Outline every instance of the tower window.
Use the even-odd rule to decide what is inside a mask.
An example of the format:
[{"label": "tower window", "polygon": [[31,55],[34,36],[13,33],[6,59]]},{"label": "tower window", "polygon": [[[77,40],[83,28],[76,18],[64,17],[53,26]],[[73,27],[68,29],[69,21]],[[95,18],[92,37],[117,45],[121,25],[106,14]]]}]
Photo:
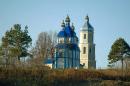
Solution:
[{"label": "tower window", "polygon": [[91,47],[89,50],[89,53],[91,53]]},{"label": "tower window", "polygon": [[86,54],[86,47],[83,47],[83,54]]},{"label": "tower window", "polygon": [[84,39],[86,39],[86,34],[84,34]]}]

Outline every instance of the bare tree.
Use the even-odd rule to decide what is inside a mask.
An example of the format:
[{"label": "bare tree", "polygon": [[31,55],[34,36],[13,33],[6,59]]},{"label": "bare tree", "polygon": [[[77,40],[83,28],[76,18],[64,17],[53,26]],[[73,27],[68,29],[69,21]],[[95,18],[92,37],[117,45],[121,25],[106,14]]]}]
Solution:
[{"label": "bare tree", "polygon": [[57,43],[57,33],[54,31],[49,31],[48,33],[52,44],[51,44],[53,48]]},{"label": "bare tree", "polygon": [[36,42],[36,44],[34,48],[33,47],[32,52],[33,60],[32,58],[33,62],[35,62],[37,64],[43,64],[44,60],[49,56],[50,56],[51,53],[51,49],[56,45],[56,32],[51,31],[49,32],[42,32],[40,33]]}]

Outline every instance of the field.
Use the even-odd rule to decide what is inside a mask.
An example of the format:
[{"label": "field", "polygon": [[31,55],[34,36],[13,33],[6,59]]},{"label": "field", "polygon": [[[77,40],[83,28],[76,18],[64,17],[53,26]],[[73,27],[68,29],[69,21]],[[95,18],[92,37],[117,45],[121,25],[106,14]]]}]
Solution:
[{"label": "field", "polygon": [[85,85],[90,86],[130,86],[130,70],[124,71],[123,70],[123,74],[121,70],[108,69],[100,70],[94,70],[76,69],[60,69],[54,70],[50,69],[47,67],[42,66],[39,66],[35,67],[1,67],[0,70],[0,86],[87,86]]}]

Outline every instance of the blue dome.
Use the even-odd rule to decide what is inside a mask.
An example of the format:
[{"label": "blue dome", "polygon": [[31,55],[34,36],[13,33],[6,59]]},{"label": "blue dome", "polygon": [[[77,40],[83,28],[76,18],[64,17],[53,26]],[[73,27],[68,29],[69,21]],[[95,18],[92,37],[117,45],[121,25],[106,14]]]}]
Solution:
[{"label": "blue dome", "polygon": [[76,34],[72,29],[70,26],[66,26],[65,29],[66,34],[67,32],[67,37],[75,37],[76,35]]},{"label": "blue dome", "polygon": [[58,33],[58,37],[67,37],[67,35],[65,31],[63,30],[62,30]]},{"label": "blue dome", "polygon": [[70,26],[65,26],[67,27],[63,27],[65,28],[63,29],[58,33],[58,37],[75,37],[76,35],[76,34],[72,29]]},{"label": "blue dome", "polygon": [[70,26],[70,20],[68,15],[66,19],[66,24],[64,23],[64,19],[61,25],[62,29],[58,34],[57,36],[60,37],[76,37],[76,33],[74,31],[75,28],[72,22],[72,26]]}]

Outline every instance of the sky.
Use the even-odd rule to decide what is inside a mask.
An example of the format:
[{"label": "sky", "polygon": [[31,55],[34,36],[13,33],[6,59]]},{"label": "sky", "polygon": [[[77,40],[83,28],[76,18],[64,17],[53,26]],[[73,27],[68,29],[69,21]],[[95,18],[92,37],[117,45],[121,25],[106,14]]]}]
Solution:
[{"label": "sky", "polygon": [[28,25],[29,33],[31,36],[33,40],[33,47],[37,39],[40,32],[49,31],[57,31],[57,32],[61,30],[61,24],[62,20],[66,18],[67,14],[70,16],[71,22],[73,22],[75,27],[75,30],[79,38],[79,32],[85,21],[84,17],[88,14],[90,21],[91,24],[94,28],[94,42],[96,45],[96,49],[95,54],[96,52],[96,62],[97,68],[107,68],[108,62],[107,58],[112,45],[114,41],[120,37],[124,38],[129,45],[130,43],[130,0],[0,0],[0,39],[4,34],[7,30],[8,30],[15,24],[21,24],[21,25],[23,29],[25,25]]}]

